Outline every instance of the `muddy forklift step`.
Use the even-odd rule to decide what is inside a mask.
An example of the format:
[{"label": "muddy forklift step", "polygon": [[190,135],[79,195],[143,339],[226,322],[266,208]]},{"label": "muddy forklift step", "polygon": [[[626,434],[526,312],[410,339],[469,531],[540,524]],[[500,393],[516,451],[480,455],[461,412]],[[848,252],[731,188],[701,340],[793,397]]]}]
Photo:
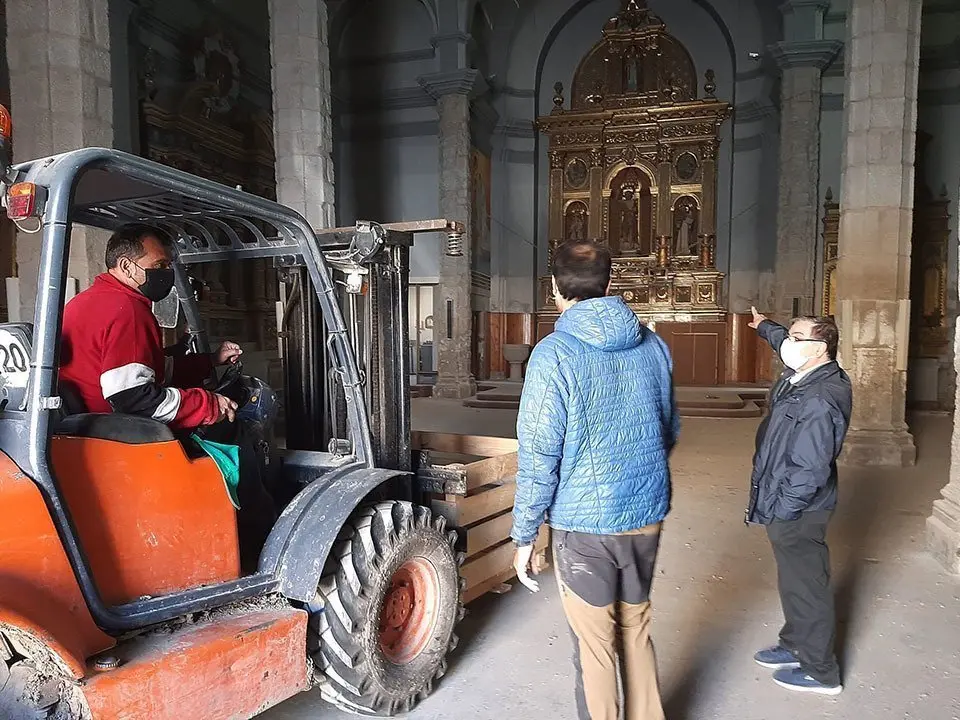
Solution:
[{"label": "muddy forklift step", "polygon": [[110,660],[120,661],[115,669],[93,674],[85,683],[83,691],[95,720],[123,717],[127,720],[171,720],[251,717],[308,688],[310,684],[305,652],[307,613],[289,606],[270,610],[256,609],[234,615],[219,615],[211,620],[181,627],[171,632],[160,631],[128,641],[109,651]]}]

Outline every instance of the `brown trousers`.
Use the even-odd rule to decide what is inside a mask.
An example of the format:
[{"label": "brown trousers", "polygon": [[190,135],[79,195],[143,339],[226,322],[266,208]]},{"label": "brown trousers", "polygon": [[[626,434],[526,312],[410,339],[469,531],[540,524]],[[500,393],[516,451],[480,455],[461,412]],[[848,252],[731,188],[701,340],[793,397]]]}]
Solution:
[{"label": "brown trousers", "polygon": [[574,661],[576,673],[576,698],[580,720],[619,720],[620,704],[617,679],[618,669],[622,680],[624,720],[664,720],[659,690],[654,650],[650,635],[651,608],[649,596],[659,542],[660,528],[658,524],[634,532],[617,535],[593,535],[553,530],[553,545],[556,573],[563,607],[574,638]]}]

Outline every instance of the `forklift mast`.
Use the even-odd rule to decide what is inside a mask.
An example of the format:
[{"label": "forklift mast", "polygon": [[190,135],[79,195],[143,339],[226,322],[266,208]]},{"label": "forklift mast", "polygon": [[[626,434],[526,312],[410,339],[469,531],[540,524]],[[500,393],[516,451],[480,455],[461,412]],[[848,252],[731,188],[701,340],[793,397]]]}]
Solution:
[{"label": "forklift mast", "polygon": [[[333,276],[337,297],[359,367],[369,414],[374,461],[377,467],[407,471],[411,469],[410,383],[408,305],[409,255],[416,233],[445,233],[447,240],[445,253],[458,254],[463,225],[443,219],[390,224],[358,223],[356,228],[339,228],[316,231]],[[328,357],[329,336],[306,271],[293,267],[282,273],[280,330],[285,368],[286,441],[289,449],[349,452],[343,432],[346,426],[346,399]],[[365,257],[357,263],[356,250],[349,262],[350,247],[365,246]]]}]

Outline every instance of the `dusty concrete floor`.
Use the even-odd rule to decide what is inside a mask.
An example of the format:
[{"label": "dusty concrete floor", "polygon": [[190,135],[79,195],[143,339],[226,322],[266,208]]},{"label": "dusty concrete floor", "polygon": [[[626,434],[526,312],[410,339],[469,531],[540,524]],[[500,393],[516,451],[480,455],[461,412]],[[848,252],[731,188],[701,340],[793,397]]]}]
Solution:
[{"label": "dusty concrete floor", "polygon": [[[668,720],[788,720],[817,717],[838,720],[959,720],[960,716],[960,579],[944,575],[924,551],[924,521],[947,475],[951,421],[938,415],[915,418],[920,456],[918,467],[901,471],[843,471],[841,506],[832,528],[831,544],[840,623],[838,645],[847,688],[838,698],[800,696],[778,688],[750,658],[755,649],[775,641],[781,620],[772,555],[763,532],[741,522],[756,420],[685,420],[681,442],[673,458],[675,504],[666,526],[654,592],[655,620],[654,631]],[[448,674],[432,697],[409,716],[413,720],[574,719],[569,638],[553,584],[548,581],[538,596],[519,588],[504,596],[488,596],[475,602],[459,630],[462,639]],[[469,409],[441,401],[421,400],[415,406],[415,424],[421,429],[512,435],[513,412]],[[297,697],[263,716],[267,720],[338,720],[349,717],[325,706],[315,693]]]}]

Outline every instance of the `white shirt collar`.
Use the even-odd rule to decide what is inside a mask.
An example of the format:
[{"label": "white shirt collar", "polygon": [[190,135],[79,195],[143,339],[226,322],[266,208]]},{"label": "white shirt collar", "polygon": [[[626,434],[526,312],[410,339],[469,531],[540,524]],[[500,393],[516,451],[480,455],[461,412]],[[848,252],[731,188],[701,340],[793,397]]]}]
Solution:
[{"label": "white shirt collar", "polygon": [[835,361],[831,361],[821,364],[808,369],[796,372],[788,379],[790,383],[795,385],[803,380],[809,374]]}]

